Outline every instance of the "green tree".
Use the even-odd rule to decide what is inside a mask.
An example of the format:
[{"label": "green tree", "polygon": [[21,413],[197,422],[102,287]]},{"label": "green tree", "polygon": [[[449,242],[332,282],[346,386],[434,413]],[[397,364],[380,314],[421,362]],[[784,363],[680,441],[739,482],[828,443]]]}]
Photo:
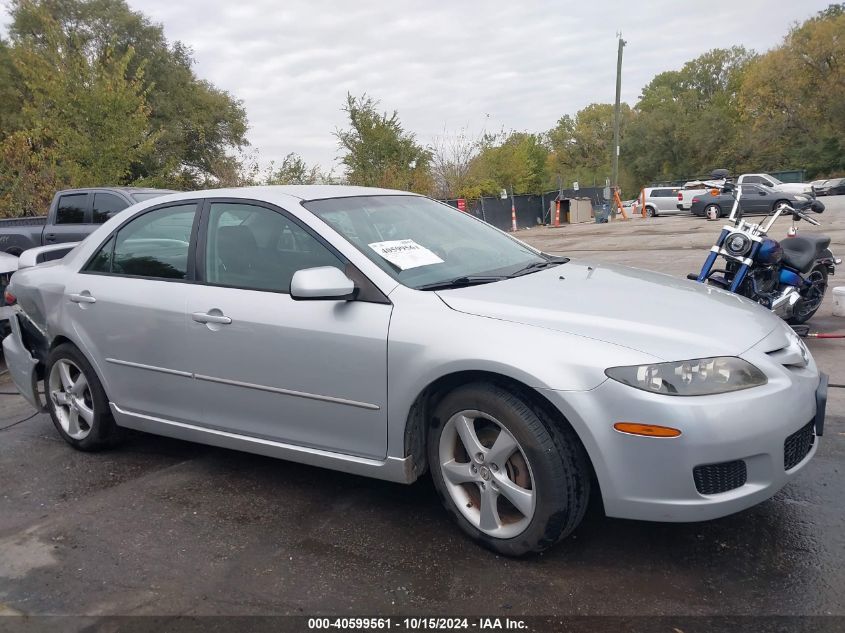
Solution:
[{"label": "green tree", "polygon": [[743,120],[747,129],[746,145],[755,169],[775,169],[799,166],[806,167],[811,177],[820,174],[830,175],[845,169],[845,140],[843,131],[845,124],[845,5],[839,4],[830,7],[791,30],[781,45],[755,60],[743,78],[740,94]]},{"label": "green tree", "polygon": [[248,144],[245,137],[247,126],[246,114],[240,101],[194,75],[191,50],[179,42],[169,44],[160,25],[153,23],[142,14],[131,10],[123,0],[13,0],[11,4],[9,32],[13,42],[44,43],[48,38],[48,31],[57,25],[67,40],[90,60],[121,59],[129,50],[134,50],[127,67],[128,75],[140,77],[149,109],[150,135],[155,138],[155,151],[134,162],[128,177],[128,181],[151,185],[192,188],[218,184],[231,184],[239,168],[238,152]]},{"label": "green tree", "polygon": [[643,90],[622,144],[625,162],[634,178],[644,183],[654,180],[669,180],[707,174],[715,168],[724,167],[735,170],[744,163],[741,140],[743,131],[738,97],[743,75],[756,55],[740,46],[727,49],[714,49],[685,64],[681,70],[664,72],[656,76]]},{"label": "green tree", "polygon": [[481,149],[470,165],[471,192],[487,195],[497,194],[502,188],[517,194],[541,193],[547,181],[547,163],[549,151],[543,136],[525,132],[511,132],[483,136],[481,143]]},{"label": "green tree", "polygon": [[350,184],[408,190],[423,193],[431,193],[434,187],[430,167],[431,155],[429,151],[418,144],[414,134],[404,130],[396,111],[391,114],[377,110],[379,102],[365,94],[358,98],[347,93],[347,101],[342,109],[349,117],[349,128],[334,131],[342,154],[341,162],[347,169],[346,178]]},{"label": "green tree", "polygon": [[41,179],[54,185],[73,187],[125,183],[129,177],[132,165],[143,160],[153,151],[155,139],[148,126],[149,110],[145,100],[142,66],[130,72],[129,67],[134,54],[131,48],[117,57],[107,51],[99,58],[88,58],[73,35],[67,35],[45,15],[42,23],[45,27],[40,37],[19,39],[10,53],[14,68],[21,81],[23,97],[18,118],[20,129],[5,137],[0,153],[5,160],[0,167],[0,203],[7,213],[41,211],[51,194],[29,180]]},{"label": "green tree", "polygon": [[283,160],[280,166],[276,169],[275,165],[271,165],[263,184],[274,185],[306,185],[315,184],[321,180],[319,165],[315,165],[309,166],[297,153],[289,153]]},{"label": "green tree", "polygon": [[[556,189],[558,176],[565,181],[578,181],[584,184],[603,186],[606,178],[610,178],[613,146],[613,105],[593,103],[579,111],[574,118],[564,115],[553,129],[547,133],[552,151],[549,160],[549,171],[553,178],[547,185]],[[624,139],[632,116],[630,107],[623,102],[620,109],[620,137]]]}]

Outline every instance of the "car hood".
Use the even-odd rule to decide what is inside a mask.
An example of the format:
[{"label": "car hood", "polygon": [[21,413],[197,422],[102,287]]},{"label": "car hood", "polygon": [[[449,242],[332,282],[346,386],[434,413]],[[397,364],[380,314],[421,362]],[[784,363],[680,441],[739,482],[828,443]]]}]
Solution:
[{"label": "car hood", "polygon": [[720,289],[658,273],[616,265],[571,262],[525,276],[487,284],[441,291],[437,293],[450,308],[460,312],[535,326],[595,339],[637,350],[665,360],[676,360],[723,355],[739,355],[761,340],[780,324],[779,319],[752,301]]},{"label": "car hood", "polygon": [[774,190],[795,194],[801,194],[806,193],[811,191],[812,189],[811,185],[803,183],[782,183],[775,186]]}]

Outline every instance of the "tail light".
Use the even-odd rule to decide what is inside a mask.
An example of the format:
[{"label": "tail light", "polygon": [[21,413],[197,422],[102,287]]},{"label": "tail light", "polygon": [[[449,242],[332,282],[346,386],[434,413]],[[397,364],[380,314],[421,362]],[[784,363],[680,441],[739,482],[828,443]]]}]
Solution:
[{"label": "tail light", "polygon": [[692,199],[692,203],[698,203],[700,201],[699,198],[695,197]]},{"label": "tail light", "polygon": [[677,197],[678,201],[682,201],[683,199],[683,194],[680,192],[679,192]]},{"label": "tail light", "polygon": [[17,301],[16,297],[11,293],[9,291],[5,291],[3,297],[4,301],[3,305],[9,306],[14,305]]}]

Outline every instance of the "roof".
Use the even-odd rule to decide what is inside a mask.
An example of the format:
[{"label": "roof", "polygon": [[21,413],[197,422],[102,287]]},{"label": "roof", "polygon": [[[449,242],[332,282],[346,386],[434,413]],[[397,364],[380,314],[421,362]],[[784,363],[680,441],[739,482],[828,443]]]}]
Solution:
[{"label": "roof", "polygon": [[248,187],[213,189],[191,192],[193,196],[203,197],[207,196],[248,198],[252,197],[269,199],[282,197],[289,198],[295,198],[301,201],[306,201],[330,198],[336,198],[379,195],[419,195],[406,191],[369,187],[342,185],[266,185]]}]

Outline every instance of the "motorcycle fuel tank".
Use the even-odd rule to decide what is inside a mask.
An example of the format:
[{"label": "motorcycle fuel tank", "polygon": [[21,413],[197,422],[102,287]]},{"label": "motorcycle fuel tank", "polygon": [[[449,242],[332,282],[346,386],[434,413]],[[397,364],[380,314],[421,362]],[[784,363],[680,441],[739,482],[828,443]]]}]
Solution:
[{"label": "motorcycle fuel tank", "polygon": [[767,239],[763,239],[758,250],[756,259],[760,263],[766,265],[775,265],[781,262],[783,255],[783,249],[777,240]]}]

